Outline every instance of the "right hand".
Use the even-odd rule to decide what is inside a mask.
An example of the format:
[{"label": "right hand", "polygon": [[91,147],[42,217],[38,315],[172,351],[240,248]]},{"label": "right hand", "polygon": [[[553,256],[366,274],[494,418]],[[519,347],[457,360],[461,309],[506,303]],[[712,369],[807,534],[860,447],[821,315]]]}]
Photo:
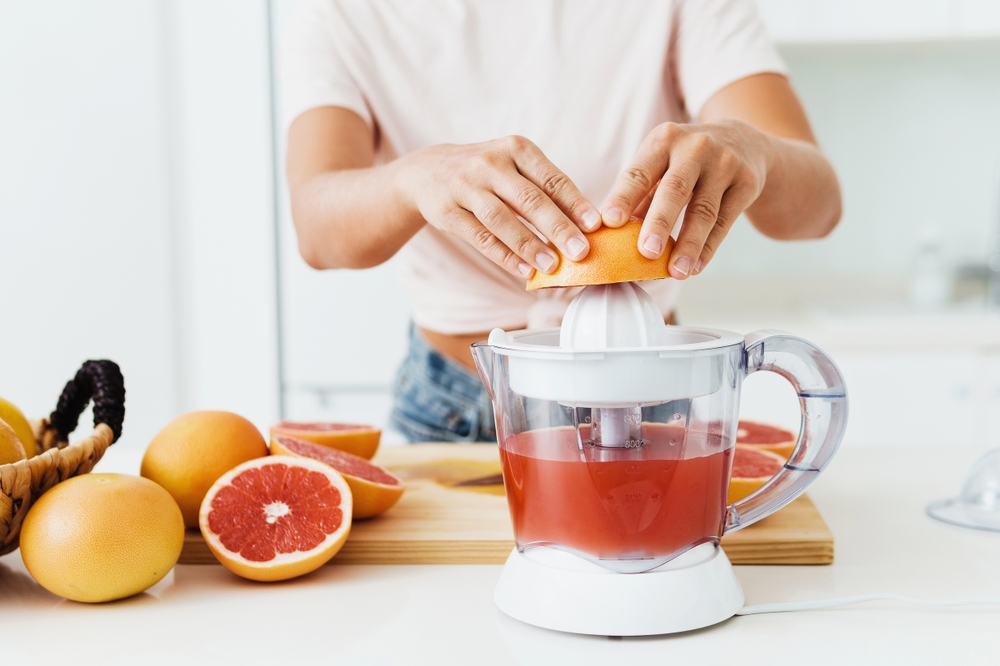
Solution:
[{"label": "right hand", "polygon": [[416,151],[401,158],[398,182],[407,198],[429,224],[442,231],[461,238],[513,275],[528,279],[536,269],[549,274],[557,268],[559,260],[556,254],[517,217],[525,219],[570,260],[579,261],[589,253],[589,244],[582,231],[592,231],[601,225],[599,210],[584,197],[570,179],[547,159],[538,147],[523,137],[511,136],[483,143],[464,145],[439,145]]}]

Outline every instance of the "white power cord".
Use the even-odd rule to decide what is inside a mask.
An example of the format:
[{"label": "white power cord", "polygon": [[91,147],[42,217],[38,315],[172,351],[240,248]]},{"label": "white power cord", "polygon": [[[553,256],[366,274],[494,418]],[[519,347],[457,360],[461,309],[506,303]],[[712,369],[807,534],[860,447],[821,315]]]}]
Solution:
[{"label": "white power cord", "polygon": [[745,606],[735,615],[748,615],[825,609],[875,601],[894,601],[917,605],[934,607],[977,606],[1000,606],[1000,598],[961,598],[936,600],[924,599],[889,593],[875,593],[848,597],[836,598],[821,600],[776,603]]}]

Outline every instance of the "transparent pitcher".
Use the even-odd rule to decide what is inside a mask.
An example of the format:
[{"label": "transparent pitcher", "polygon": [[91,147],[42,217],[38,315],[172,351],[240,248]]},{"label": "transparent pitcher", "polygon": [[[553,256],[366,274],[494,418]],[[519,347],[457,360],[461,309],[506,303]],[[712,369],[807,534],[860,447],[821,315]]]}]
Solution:
[{"label": "transparent pitcher", "polygon": [[[847,401],[843,379],[832,360],[809,341],[779,332],[761,331],[744,337],[721,330],[668,326],[655,346],[584,349],[560,347],[560,329],[492,332],[488,341],[472,345],[476,366],[494,404],[504,482],[518,551],[553,549],[572,554],[612,571],[631,574],[653,570],[702,544],[717,544],[723,535],[753,523],[794,500],[813,481],[834,454],[846,425]],[[776,372],[788,380],[798,395],[802,418],[796,448],[783,468],[757,492],[729,506],[727,500],[743,378],[756,371]]]}]

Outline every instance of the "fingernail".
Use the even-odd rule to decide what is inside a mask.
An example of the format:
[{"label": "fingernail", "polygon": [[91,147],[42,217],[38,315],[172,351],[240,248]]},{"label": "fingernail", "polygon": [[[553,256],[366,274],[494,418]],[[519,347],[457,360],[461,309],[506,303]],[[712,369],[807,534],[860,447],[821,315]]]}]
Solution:
[{"label": "fingernail", "polygon": [[703,260],[700,257],[696,262],[694,268],[694,272],[695,274],[699,274],[702,270],[704,266]]},{"label": "fingernail", "polygon": [[549,273],[553,269],[555,268],[557,262],[557,258],[548,252],[541,252],[536,255],[536,262],[543,272]]},{"label": "fingernail", "polygon": [[690,258],[681,256],[678,260],[675,261],[673,266],[675,271],[682,276],[687,277],[690,271]]},{"label": "fingernail", "polygon": [[657,257],[661,254],[664,246],[664,242],[660,236],[655,234],[650,234],[643,243],[643,248]]},{"label": "fingernail", "polygon": [[530,278],[534,270],[534,268],[525,262],[520,262],[518,265],[518,271],[526,278]]},{"label": "fingernail", "polygon": [[595,211],[591,210],[584,213],[582,217],[585,231],[593,231],[600,224],[601,218],[600,214]]},{"label": "fingernail", "polygon": [[612,225],[621,223],[623,220],[623,213],[619,208],[615,207],[607,210],[603,215],[604,220]]},{"label": "fingernail", "polygon": [[583,256],[587,249],[587,243],[581,239],[573,237],[567,243],[568,256],[575,261]]}]

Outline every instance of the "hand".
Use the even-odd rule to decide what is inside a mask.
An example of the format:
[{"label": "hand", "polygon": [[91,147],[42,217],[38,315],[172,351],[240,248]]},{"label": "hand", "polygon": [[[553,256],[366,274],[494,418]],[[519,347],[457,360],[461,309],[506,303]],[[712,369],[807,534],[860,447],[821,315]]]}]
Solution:
[{"label": "hand", "polygon": [[512,136],[479,144],[434,146],[411,153],[400,160],[400,173],[397,181],[406,197],[430,225],[463,239],[507,271],[519,277],[529,278],[536,269],[550,274],[558,265],[558,256],[517,217],[525,219],[570,260],[582,260],[589,251],[589,243],[581,230],[591,231],[602,222],[597,208],[586,199],[568,177],[551,163],[533,143],[522,137]]},{"label": "hand", "polygon": [[741,121],[725,121],[717,123],[696,125],[665,123],[654,128],[642,143],[631,165],[622,173],[604,207],[602,216],[605,226],[620,227],[634,214],[645,218],[638,242],[639,253],[651,259],[659,258],[683,208],[687,206],[681,230],[668,262],[670,276],[679,280],[701,272],[711,259],[739,215],[757,199],[764,187],[773,153],[769,136]]}]

